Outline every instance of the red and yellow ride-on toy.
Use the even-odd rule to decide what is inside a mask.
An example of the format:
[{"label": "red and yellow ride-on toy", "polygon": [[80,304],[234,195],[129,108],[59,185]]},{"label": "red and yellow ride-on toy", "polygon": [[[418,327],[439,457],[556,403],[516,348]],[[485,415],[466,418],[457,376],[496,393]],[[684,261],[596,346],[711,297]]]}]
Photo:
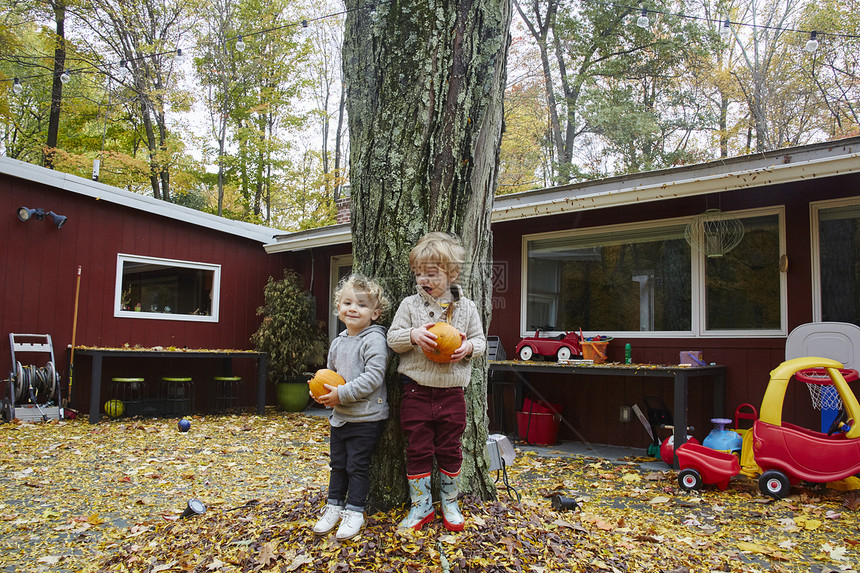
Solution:
[{"label": "red and yellow ride-on toy", "polygon": [[[791,484],[803,481],[817,483],[837,482],[860,473],[860,422],[860,404],[846,380],[857,380],[857,371],[843,369],[841,363],[830,359],[814,357],[804,357],[786,361],[773,370],[763,399],[759,417],[744,435],[740,464],[734,455],[685,443],[678,448],[680,488],[688,490],[701,488],[704,483],[714,483],[723,490],[731,477],[742,471],[748,475],[760,474],[758,485],[763,494],[779,499],[788,495]],[[814,431],[781,420],[786,388],[793,377],[810,386],[813,405],[819,408],[823,389],[832,386],[838,395],[838,404],[841,411],[827,432]]]}]

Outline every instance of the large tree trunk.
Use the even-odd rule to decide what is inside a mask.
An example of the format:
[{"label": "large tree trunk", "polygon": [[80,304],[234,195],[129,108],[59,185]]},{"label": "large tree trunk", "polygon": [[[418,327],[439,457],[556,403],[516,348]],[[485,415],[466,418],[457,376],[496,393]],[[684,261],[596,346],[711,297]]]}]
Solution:
[{"label": "large tree trunk", "polygon": [[[414,281],[408,267],[408,253],[419,237],[429,230],[451,231],[461,237],[469,258],[460,281],[466,293],[482,309],[485,329],[489,321],[491,302],[491,249],[490,216],[497,177],[511,9],[510,0],[397,0],[376,5],[378,13],[374,20],[367,4],[359,0],[348,0],[343,63],[350,133],[350,179],[352,187],[352,230],[356,270],[381,278],[395,303],[413,292]],[[488,500],[495,495],[487,460],[486,361],[477,359],[467,394],[468,426],[463,438],[464,461],[460,488]],[[395,358],[387,380],[392,416],[372,466],[370,503],[374,507],[392,507],[407,500],[403,438],[399,428],[399,385],[393,373]]]}]

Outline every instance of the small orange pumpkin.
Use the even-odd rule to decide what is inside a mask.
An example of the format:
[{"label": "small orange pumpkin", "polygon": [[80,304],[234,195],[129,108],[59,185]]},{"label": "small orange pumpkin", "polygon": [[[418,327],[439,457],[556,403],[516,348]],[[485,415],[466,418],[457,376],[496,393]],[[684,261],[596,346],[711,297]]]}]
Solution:
[{"label": "small orange pumpkin", "polygon": [[339,386],[345,384],[344,378],[334,371],[330,369],[321,369],[316,372],[314,376],[309,382],[309,388],[314,397],[318,399],[322,396],[327,394],[331,391],[323,385],[327,384],[331,386]]},{"label": "small orange pumpkin", "polygon": [[429,360],[439,363],[446,363],[450,362],[451,356],[462,344],[462,338],[460,334],[454,327],[447,323],[443,322],[437,322],[428,330],[437,336],[436,341],[437,346],[433,350],[424,352]]}]

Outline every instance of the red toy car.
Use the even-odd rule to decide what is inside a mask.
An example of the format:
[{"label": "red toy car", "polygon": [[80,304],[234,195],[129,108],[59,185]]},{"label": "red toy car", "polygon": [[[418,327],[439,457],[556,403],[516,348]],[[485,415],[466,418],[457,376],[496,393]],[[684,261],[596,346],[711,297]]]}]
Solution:
[{"label": "red toy car", "polygon": [[[740,466],[733,461],[734,455],[686,443],[677,449],[680,472],[678,478],[680,487],[687,490],[700,488],[703,483],[715,483],[722,490],[730,478],[741,471],[760,473],[758,483],[760,491],[765,495],[780,499],[789,495],[791,485],[803,481],[818,483],[838,481],[860,473],[860,426],[856,423],[860,418],[860,403],[847,382],[858,378],[856,371],[843,369],[842,364],[834,360],[816,357],[803,357],[785,361],[773,370],[763,399],[759,417],[744,435]],[[825,434],[782,421],[783,402],[789,381],[794,378],[809,383],[822,384],[816,380],[826,374],[841,399],[842,411]],[[821,376],[806,373],[810,368],[820,372]]]},{"label": "red toy car", "polygon": [[534,337],[524,337],[515,348],[515,353],[520,359],[525,361],[529,360],[535,355],[550,357],[554,357],[559,360],[567,360],[574,356],[582,356],[579,334],[572,332],[564,332],[555,336],[541,336],[540,330],[536,330]]}]

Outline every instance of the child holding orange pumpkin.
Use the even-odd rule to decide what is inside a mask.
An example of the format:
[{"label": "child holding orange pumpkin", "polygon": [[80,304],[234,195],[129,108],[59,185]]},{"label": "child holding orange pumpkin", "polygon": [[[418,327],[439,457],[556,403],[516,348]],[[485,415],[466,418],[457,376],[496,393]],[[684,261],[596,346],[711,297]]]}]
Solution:
[{"label": "child holding orange pumpkin", "polygon": [[[465,258],[465,251],[457,238],[446,233],[431,232],[421,238],[409,254],[409,265],[416,278],[416,294],[406,297],[399,306],[388,333],[388,345],[400,355],[398,370],[403,386],[401,410],[401,425],[407,439],[407,473],[411,496],[411,507],[407,517],[399,524],[398,529],[419,529],[435,517],[430,488],[434,456],[440,470],[442,522],[449,531],[461,531],[465,525],[465,520],[458,506],[459,476],[462,463],[461,437],[466,425],[466,405],[463,391],[471,379],[471,358],[483,355],[487,343],[475,302],[462,296],[460,287],[456,284]],[[454,326],[453,334],[447,333],[437,325],[441,322]],[[441,350],[450,344],[450,351],[441,356]]]},{"label": "child holding orange pumpkin", "polygon": [[358,534],[364,524],[364,511],[369,489],[369,467],[372,455],[389,414],[384,378],[389,354],[385,328],[375,322],[381,318],[388,304],[382,288],[376,281],[354,273],[342,281],[335,294],[335,314],[347,327],[332,342],[328,354],[327,367],[336,372],[346,381],[343,385],[323,384],[329,393],[313,398],[323,405],[334,409],[330,417],[330,477],[328,499],[321,516],[313,528],[314,533],[321,535],[328,534],[340,522],[335,537],[340,540],[350,539]]}]

